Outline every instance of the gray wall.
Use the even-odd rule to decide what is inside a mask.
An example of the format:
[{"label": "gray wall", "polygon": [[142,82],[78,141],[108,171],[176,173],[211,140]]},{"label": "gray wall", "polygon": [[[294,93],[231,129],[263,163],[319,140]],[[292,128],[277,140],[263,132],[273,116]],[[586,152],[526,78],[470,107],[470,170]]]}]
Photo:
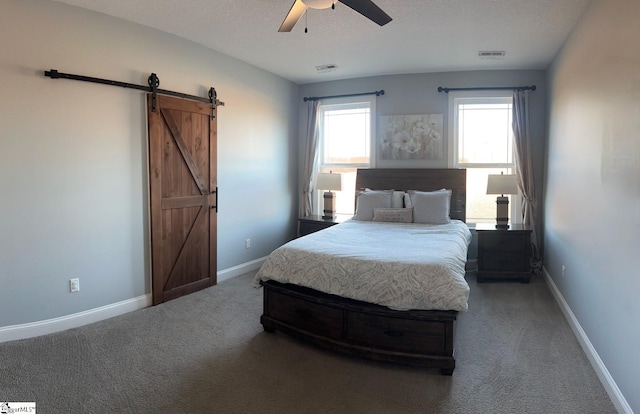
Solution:
[{"label": "gray wall", "polygon": [[640,397],[638,385],[640,337],[638,326],[640,316],[638,256],[640,244],[640,49],[638,43],[640,36],[640,2],[633,0],[597,0],[592,3],[549,71],[549,133],[544,237],[546,246],[544,259],[545,267],[566,300],[603,362],[634,411],[640,412]]},{"label": "gray wall", "polygon": [[[471,72],[453,72],[383,76],[309,84],[300,87],[299,106],[299,115],[300,121],[299,134],[302,140],[305,135],[307,110],[302,98],[312,96],[326,96],[367,92],[383,89],[386,93],[376,99],[376,115],[429,114],[444,114],[444,138],[448,138],[448,94],[436,91],[439,86],[454,88],[465,87],[479,87],[537,85],[537,90],[531,94],[531,122],[536,188],[541,189],[543,180],[546,110],[546,90],[545,71],[475,71]],[[419,161],[415,160],[401,161],[378,160],[375,165],[379,168],[394,167],[421,168],[447,168],[448,144],[444,142],[445,156],[442,161]],[[299,172],[303,169],[304,144],[303,140],[299,143]],[[476,258],[475,238],[470,247],[470,258]]]},{"label": "gray wall", "polygon": [[[220,212],[218,218],[218,270],[223,270],[262,258],[295,234],[297,151],[297,108],[298,86],[265,71],[171,35],[92,12],[50,1],[2,0],[0,34],[2,49],[0,56],[1,99],[0,106],[0,282],[3,294],[0,303],[0,327],[45,320],[92,309],[150,293],[150,280],[145,97],[143,92],[75,81],[44,78],[43,71],[50,69],[146,85],[148,74],[156,72],[163,88],[205,97],[209,86],[214,86],[225,106],[219,109],[218,134],[218,178],[220,190]],[[68,279],[79,276],[81,292],[68,294]],[[251,249],[245,250],[245,238],[252,238]]]}]

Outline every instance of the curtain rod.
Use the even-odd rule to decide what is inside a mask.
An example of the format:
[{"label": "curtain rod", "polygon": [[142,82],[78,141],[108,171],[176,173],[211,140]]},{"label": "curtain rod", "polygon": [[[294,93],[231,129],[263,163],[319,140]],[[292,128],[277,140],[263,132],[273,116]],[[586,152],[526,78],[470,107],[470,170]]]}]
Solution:
[{"label": "curtain rod", "polygon": [[533,85],[531,86],[526,86],[504,87],[478,87],[460,88],[456,88],[438,87],[438,92],[448,93],[451,91],[463,91],[486,90],[528,90],[535,91],[537,86]]},{"label": "curtain rod", "polygon": [[358,96],[371,95],[375,94],[377,96],[384,95],[386,91],[382,90],[377,91],[353,94],[335,95],[331,96],[311,97],[304,97],[304,102],[311,101],[316,101],[322,99],[337,98]]}]

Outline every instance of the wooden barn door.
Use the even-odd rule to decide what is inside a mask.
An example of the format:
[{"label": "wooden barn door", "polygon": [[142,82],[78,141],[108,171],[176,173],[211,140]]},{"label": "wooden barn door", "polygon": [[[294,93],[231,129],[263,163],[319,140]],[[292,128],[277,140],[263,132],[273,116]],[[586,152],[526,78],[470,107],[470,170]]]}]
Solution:
[{"label": "wooden barn door", "polygon": [[152,111],[152,96],[148,95],[150,202],[153,305],[205,288],[216,284],[217,218],[217,122],[212,105],[184,99],[157,95],[156,112]]}]

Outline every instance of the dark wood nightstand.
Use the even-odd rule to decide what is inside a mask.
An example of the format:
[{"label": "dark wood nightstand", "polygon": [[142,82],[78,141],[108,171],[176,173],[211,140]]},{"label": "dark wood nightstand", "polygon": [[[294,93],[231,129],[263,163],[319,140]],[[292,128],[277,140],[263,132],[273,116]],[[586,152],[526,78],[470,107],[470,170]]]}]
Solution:
[{"label": "dark wood nightstand", "polygon": [[342,222],[352,217],[353,216],[347,215],[339,215],[333,219],[324,219],[319,215],[311,215],[313,216],[308,216],[298,219],[298,238],[303,236],[320,230],[325,229],[334,225]]},{"label": "dark wood nightstand", "polygon": [[475,226],[478,237],[478,268],[476,277],[478,282],[497,280],[505,281],[514,280],[529,283],[532,274],[531,259],[531,228],[518,224],[512,225],[507,229],[496,229],[495,224],[479,223]]}]

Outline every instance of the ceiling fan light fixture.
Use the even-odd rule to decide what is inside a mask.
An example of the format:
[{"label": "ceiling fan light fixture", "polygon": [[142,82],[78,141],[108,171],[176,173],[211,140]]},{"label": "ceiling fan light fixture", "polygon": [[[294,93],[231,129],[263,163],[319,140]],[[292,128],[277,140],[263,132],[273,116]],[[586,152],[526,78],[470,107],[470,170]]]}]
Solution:
[{"label": "ceiling fan light fixture", "polygon": [[331,7],[335,4],[337,0],[301,0],[307,7],[315,9],[326,9]]},{"label": "ceiling fan light fixture", "polygon": [[371,0],[294,0],[292,6],[280,27],[278,32],[291,32],[296,23],[300,20],[302,16],[305,16],[309,8],[318,9],[322,9],[335,8],[335,4],[339,1],[346,6],[382,27],[393,19],[381,9]]}]

